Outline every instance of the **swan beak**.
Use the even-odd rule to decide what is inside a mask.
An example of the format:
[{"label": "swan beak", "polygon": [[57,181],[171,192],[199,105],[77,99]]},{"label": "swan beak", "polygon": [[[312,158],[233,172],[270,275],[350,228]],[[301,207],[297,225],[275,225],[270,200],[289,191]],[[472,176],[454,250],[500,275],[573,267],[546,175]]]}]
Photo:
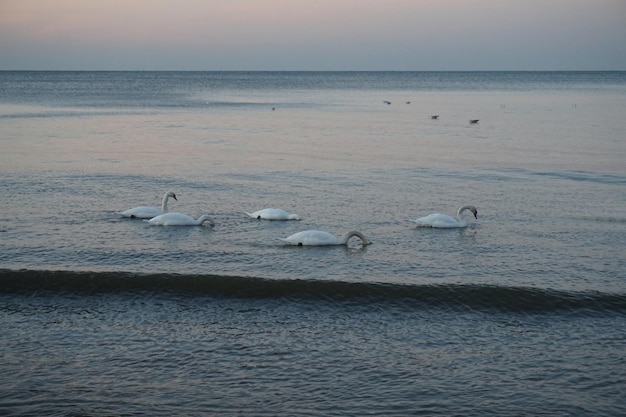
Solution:
[{"label": "swan beak", "polygon": [[178,201],[176,195],[171,196],[175,199],[174,200]]},{"label": "swan beak", "polygon": [[477,212],[474,212],[475,219],[479,218],[477,216]]}]

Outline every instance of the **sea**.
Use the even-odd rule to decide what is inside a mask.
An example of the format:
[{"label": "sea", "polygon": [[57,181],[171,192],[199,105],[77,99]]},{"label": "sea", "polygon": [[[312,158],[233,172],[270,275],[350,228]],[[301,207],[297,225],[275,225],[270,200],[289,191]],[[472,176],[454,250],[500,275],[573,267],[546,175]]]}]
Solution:
[{"label": "sea", "polygon": [[[626,416],[626,72],[194,72],[0,71],[0,416]],[[121,216],[119,212],[142,204],[157,207],[168,190],[178,197],[168,201],[169,211],[211,216],[216,225],[165,227]],[[355,229],[372,243],[325,247],[287,246],[279,239],[310,228],[339,235]],[[479,215],[466,227],[446,230],[418,227],[411,220],[436,212],[454,215],[462,205],[475,205]],[[251,218],[244,213],[272,207],[298,214],[302,220],[272,221]]]}]

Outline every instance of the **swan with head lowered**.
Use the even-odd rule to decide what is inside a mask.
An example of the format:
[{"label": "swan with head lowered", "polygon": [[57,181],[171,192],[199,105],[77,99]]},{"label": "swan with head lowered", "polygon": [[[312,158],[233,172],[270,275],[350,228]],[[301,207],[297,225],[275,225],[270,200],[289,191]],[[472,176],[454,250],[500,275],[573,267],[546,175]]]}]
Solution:
[{"label": "swan with head lowered", "polygon": [[153,207],[147,206],[140,206],[124,211],[120,213],[123,217],[143,219],[150,219],[163,213],[167,213],[168,211],[167,202],[170,197],[177,201],[177,196],[172,192],[170,191],[165,193],[163,197],[162,202],[161,210]]},{"label": "swan with head lowered", "polygon": [[286,211],[282,209],[274,208],[264,208],[266,209],[259,210],[252,213],[246,212],[247,215],[251,217],[256,219],[275,220],[300,220],[300,216],[297,214],[291,214]]},{"label": "swan with head lowered", "polygon": [[278,238],[282,241],[289,245],[306,246],[319,246],[342,245],[346,245],[352,237],[356,237],[360,239],[363,246],[368,245],[369,243],[363,234],[357,231],[352,231],[345,233],[342,237],[338,238],[332,234],[327,232],[316,230],[307,230],[292,235],[286,238]]},{"label": "swan with head lowered", "polygon": [[477,219],[477,209],[471,205],[461,206],[458,210],[456,218],[445,214],[437,213],[431,214],[427,216],[412,220],[419,227],[444,228],[462,228],[468,226],[468,220],[461,216],[466,210],[472,213],[475,219]]},{"label": "swan with head lowered", "polygon": [[174,212],[172,213],[165,213],[148,220],[144,220],[150,225],[165,226],[202,226],[206,222],[208,222],[210,226],[214,226],[215,223],[211,217],[207,215],[203,215],[196,219],[188,215],[181,213]]}]

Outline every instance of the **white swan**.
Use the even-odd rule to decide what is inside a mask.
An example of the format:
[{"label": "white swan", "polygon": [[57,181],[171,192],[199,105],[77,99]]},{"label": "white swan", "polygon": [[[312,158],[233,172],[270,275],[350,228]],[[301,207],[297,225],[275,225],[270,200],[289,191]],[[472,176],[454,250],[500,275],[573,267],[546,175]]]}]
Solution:
[{"label": "white swan", "polygon": [[461,217],[462,213],[467,210],[471,212],[477,220],[477,210],[474,206],[468,205],[459,208],[457,212],[457,218],[448,215],[437,213],[431,214],[427,216],[416,219],[411,221],[416,223],[418,227],[447,228],[461,228],[467,226],[467,220]]},{"label": "white swan", "polygon": [[140,206],[124,211],[120,213],[123,217],[145,219],[149,219],[159,215],[168,211],[167,204],[168,199],[171,197],[177,201],[177,197],[173,192],[169,191],[164,194],[162,201],[162,206],[160,211],[156,208],[148,206]]},{"label": "white swan", "polygon": [[355,236],[359,238],[364,246],[369,244],[369,243],[363,234],[357,231],[352,231],[345,233],[340,239],[327,232],[315,230],[307,230],[292,235],[286,238],[278,238],[282,241],[290,245],[307,246],[343,245],[347,244],[350,239]]},{"label": "white swan", "polygon": [[197,219],[197,220],[190,216],[182,213],[172,212],[174,213],[165,213],[148,220],[144,220],[151,225],[168,226],[201,226],[205,222],[209,222],[210,226],[214,226],[215,223],[211,217],[207,215],[203,215]]},{"label": "white swan", "polygon": [[247,215],[251,217],[256,219],[275,220],[300,220],[300,216],[296,214],[291,214],[286,211],[282,209],[272,208],[266,208],[252,213],[246,212]]}]

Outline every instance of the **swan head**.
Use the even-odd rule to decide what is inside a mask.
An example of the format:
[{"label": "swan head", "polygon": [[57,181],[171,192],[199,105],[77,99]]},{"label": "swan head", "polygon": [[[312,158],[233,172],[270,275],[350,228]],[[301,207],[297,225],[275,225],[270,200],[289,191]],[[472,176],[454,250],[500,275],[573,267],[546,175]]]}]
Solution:
[{"label": "swan head", "polygon": [[297,214],[290,214],[289,217],[290,220],[301,220],[301,217]]},{"label": "swan head", "polygon": [[169,191],[168,193],[167,191],[166,198],[172,197],[170,198],[172,198],[177,201],[178,201],[176,196],[174,192]]}]

